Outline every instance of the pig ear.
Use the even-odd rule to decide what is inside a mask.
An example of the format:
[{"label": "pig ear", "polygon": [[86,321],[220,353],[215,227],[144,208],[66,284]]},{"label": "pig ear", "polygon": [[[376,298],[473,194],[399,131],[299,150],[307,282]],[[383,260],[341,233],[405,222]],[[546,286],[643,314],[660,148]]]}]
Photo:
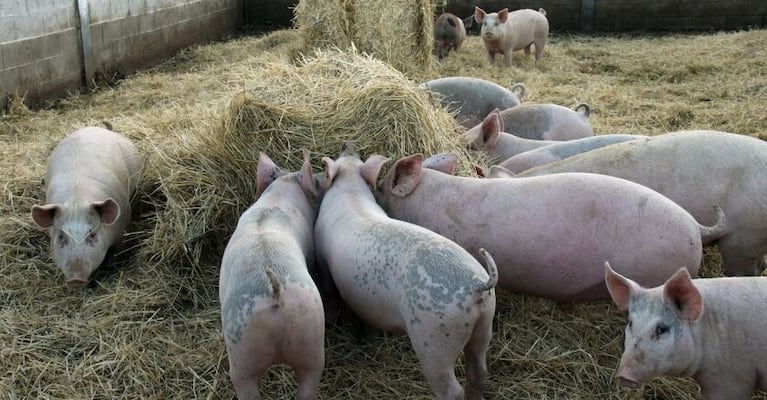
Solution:
[{"label": "pig ear", "polygon": [[515,94],[518,98],[520,101],[524,98],[527,93],[527,91],[526,86],[522,83],[516,83],[510,88],[511,92]]},{"label": "pig ear", "polygon": [[334,160],[328,157],[323,157],[321,160],[325,167],[325,190],[331,186],[334,179],[338,171],[338,167]]},{"label": "pig ear", "polygon": [[475,11],[473,17],[476,22],[481,24],[483,21],[486,14],[484,10],[477,6],[475,6]]},{"label": "pig ear", "polygon": [[480,166],[476,164],[472,164],[473,167],[478,177],[484,177],[486,176],[483,168]]},{"label": "pig ear", "polygon": [[513,172],[499,165],[494,165],[490,167],[488,175],[489,178],[512,178],[515,176]]},{"label": "pig ear", "polygon": [[313,197],[317,197],[317,191],[316,182],[313,176],[309,153],[307,150],[303,150],[304,159],[299,175],[299,184],[305,192]]},{"label": "pig ear", "polygon": [[480,139],[483,146],[490,148],[494,147],[496,145],[499,138],[499,133],[503,128],[503,122],[500,116],[499,110],[495,109],[484,119],[481,126]]},{"label": "pig ear", "polygon": [[638,284],[614,271],[610,266],[609,262],[605,262],[605,282],[611,297],[620,310],[628,310],[632,294],[640,288]]},{"label": "pig ear", "polygon": [[105,200],[100,202],[95,202],[91,203],[91,207],[100,215],[101,222],[106,225],[110,225],[114,223],[120,214],[120,208],[116,201],[110,197]]},{"label": "pig ear", "polygon": [[371,155],[364,163],[361,167],[360,171],[363,178],[367,183],[369,185],[375,190],[377,185],[376,184],[380,171],[383,166],[390,159],[380,155]]},{"label": "pig ear", "polygon": [[508,17],[508,8],[505,8],[498,12],[499,19],[501,23],[505,23],[507,21]]},{"label": "pig ear", "polygon": [[664,299],[669,306],[676,311],[678,317],[685,320],[694,321],[700,318],[703,312],[703,299],[700,293],[693,283],[689,273],[686,268],[680,268],[672,277],[668,279],[664,285],[663,295]]},{"label": "pig ear", "polygon": [[410,194],[417,186],[420,180],[423,158],[423,154],[415,154],[404,158],[397,161],[391,169],[388,175],[386,184],[393,194],[399,197],[404,197]]},{"label": "pig ear", "polygon": [[260,196],[267,187],[282,174],[282,170],[264,153],[260,153],[257,168],[257,185],[256,196]]},{"label": "pig ear", "polygon": [[430,156],[422,162],[422,168],[427,168],[435,170],[446,173],[450,175],[455,175],[457,168],[458,155],[454,153],[441,153]]},{"label": "pig ear", "polygon": [[61,211],[62,206],[57,204],[47,204],[45,205],[33,205],[31,211],[31,217],[37,226],[41,228],[48,228],[53,225],[53,220],[56,213]]},{"label": "pig ear", "polygon": [[474,16],[472,15],[462,19],[463,25],[464,23],[464,28],[467,29],[471,28],[473,25],[474,20]]}]

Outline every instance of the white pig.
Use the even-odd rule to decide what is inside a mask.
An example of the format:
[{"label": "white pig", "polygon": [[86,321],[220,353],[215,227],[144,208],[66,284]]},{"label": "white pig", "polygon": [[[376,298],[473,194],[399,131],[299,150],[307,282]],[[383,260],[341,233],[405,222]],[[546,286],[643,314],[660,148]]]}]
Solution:
[{"label": "white pig", "polygon": [[99,127],[85,127],[71,133],[60,141],[49,156],[46,178],[46,204],[32,206],[31,218],[38,227],[49,230],[53,262],[63,271],[67,286],[85,286],[92,273],[104,260],[108,250],[120,242],[131,218],[130,198],[136,191],[141,172],[141,157],[132,142],[118,133]]},{"label": "white pig", "polygon": [[619,308],[629,312],[625,336],[624,350],[616,376],[623,387],[638,388],[643,383],[661,375],[690,376],[700,385],[702,400],[746,400],[751,398],[753,389],[767,390],[767,321],[764,315],[767,292],[767,279],[760,277],[740,277],[692,279],[686,269],[681,269],[660,286],[647,289],[612,270],[609,263],[605,263],[605,282],[612,298]]},{"label": "white pig", "polygon": [[311,166],[306,156],[300,172],[284,173],[266,154],[261,154],[257,165],[257,192],[261,197],[241,215],[235,231],[227,244],[222,260],[219,285],[222,325],[229,362],[229,374],[239,399],[259,399],[259,383],[263,374],[274,364],[285,363],[294,369],[298,383],[298,400],[317,399],[320,380],[324,364],[324,318],[322,300],[309,271],[314,262],[313,226],[317,213],[321,194],[312,175]]},{"label": "white pig", "polygon": [[[488,272],[467,252],[450,240],[419,226],[389,218],[376,202],[368,185],[374,185],[382,165],[389,159],[375,154],[362,163],[353,145],[346,144],[338,159],[322,158],[326,168],[326,191],[315,226],[316,255],[323,271],[329,272],[340,296],[361,319],[379,329],[407,334],[419,360],[424,374],[438,400],[468,399],[480,400],[486,372],[486,354],[492,334],[492,321],[495,308],[495,286],[498,276],[494,261],[482,248],[479,253],[487,262]],[[465,357],[467,389],[462,388],[455,375],[455,363],[462,350]]]},{"label": "white pig", "polygon": [[466,131],[465,136],[469,143],[469,148],[485,152],[489,157],[491,162],[498,163],[522,153],[561,142],[552,140],[542,140],[522,138],[504,131],[504,123],[500,116],[500,111],[496,108],[478,125]]},{"label": "white pig", "polygon": [[504,65],[511,66],[512,51],[524,49],[526,56],[530,54],[531,45],[535,44],[535,63],[540,62],[549,32],[549,26],[545,11],[541,8],[537,11],[530,9],[522,9],[510,12],[505,8],[498,12],[486,13],[482,8],[475,6],[474,19],[482,25],[480,34],[487,50],[487,56],[490,63],[494,63],[496,54],[502,54]]}]

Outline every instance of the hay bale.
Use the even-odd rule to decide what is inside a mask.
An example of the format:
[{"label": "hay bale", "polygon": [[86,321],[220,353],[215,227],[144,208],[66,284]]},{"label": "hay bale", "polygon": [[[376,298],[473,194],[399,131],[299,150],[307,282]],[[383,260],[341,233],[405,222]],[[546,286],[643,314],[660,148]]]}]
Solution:
[{"label": "hay bale", "polygon": [[400,71],[412,77],[427,78],[434,74],[433,41],[433,15],[435,7],[431,0],[388,0],[383,7],[381,1],[371,0],[301,0],[295,10],[294,22],[302,33],[305,52],[317,48],[337,47],[343,49],[353,46],[390,64]]},{"label": "hay bale", "polygon": [[461,128],[450,114],[439,107],[429,94],[396,70],[379,60],[353,52],[319,51],[296,66],[279,59],[263,59],[256,63],[254,75],[259,77],[249,89],[235,94],[224,113],[220,127],[202,136],[181,132],[166,145],[157,147],[145,173],[152,182],[158,182],[152,200],[157,208],[155,229],[141,249],[147,261],[179,260],[194,267],[207,255],[219,256],[240,215],[254,200],[256,167],[259,152],[264,152],[287,170],[297,170],[301,164],[303,147],[309,150],[317,171],[322,156],[335,157],[344,142],[354,142],[364,155],[381,154],[393,159],[419,152],[430,154],[451,151],[461,154],[463,174],[470,172],[469,156]]},{"label": "hay bale", "polygon": [[346,48],[352,44],[352,29],[353,19],[349,18],[354,0],[300,0],[294,10],[294,24],[299,28],[305,49],[333,47]]}]

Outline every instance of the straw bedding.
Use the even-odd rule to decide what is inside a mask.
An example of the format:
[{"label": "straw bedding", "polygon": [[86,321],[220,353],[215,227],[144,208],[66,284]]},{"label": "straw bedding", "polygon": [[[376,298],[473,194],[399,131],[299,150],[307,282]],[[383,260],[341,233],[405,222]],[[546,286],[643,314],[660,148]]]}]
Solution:
[{"label": "straw bedding", "polygon": [[[305,61],[291,65],[302,34],[290,29],[261,38],[244,38],[187,50],[166,63],[90,93],[72,96],[38,111],[19,106],[0,116],[0,169],[3,197],[0,207],[0,392],[6,398],[233,398],[221,332],[216,280],[221,252],[240,212],[253,201],[255,157],[262,150],[292,170],[299,163],[300,146],[309,148],[318,171],[317,156],[336,154],[340,140],[371,140],[363,146],[366,153],[380,152],[392,157],[418,149],[425,152],[454,148],[456,131],[448,116],[431,104],[404,75],[364,55],[330,50],[304,54]],[[531,90],[527,102],[591,103],[594,132],[659,134],[674,129],[714,128],[765,138],[767,118],[763,110],[767,86],[765,31],[654,37],[554,35],[539,68],[533,67],[531,58],[517,57],[511,70],[486,65],[480,40],[474,36],[439,68],[439,76],[470,75],[492,80],[507,87],[522,81]],[[486,399],[697,399],[697,386],[687,378],[658,378],[637,391],[618,388],[613,376],[622,348],[623,313],[606,303],[563,309],[548,301],[500,291],[489,358]],[[146,158],[145,173],[127,240],[110,265],[98,272],[88,289],[64,289],[61,273],[51,266],[47,235],[31,226],[29,207],[45,198],[41,180],[50,148],[69,131],[105,120],[135,141]],[[432,398],[406,337],[369,332],[350,321],[328,328],[325,369],[320,390],[324,399],[424,399]],[[288,367],[276,367],[265,376],[261,391],[267,398],[286,399],[295,397],[295,382]],[[706,249],[703,276],[719,276],[717,250]],[[327,88],[333,84],[342,96],[335,98]]]}]

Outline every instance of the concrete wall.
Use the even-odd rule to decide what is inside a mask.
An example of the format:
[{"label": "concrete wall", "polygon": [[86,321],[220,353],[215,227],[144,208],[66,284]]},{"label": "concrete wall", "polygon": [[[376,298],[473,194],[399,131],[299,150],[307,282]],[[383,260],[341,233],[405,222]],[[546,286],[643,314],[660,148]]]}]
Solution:
[{"label": "concrete wall", "polygon": [[475,4],[490,12],[507,7],[511,10],[522,8],[545,8],[552,31],[633,31],[637,30],[660,31],[721,30],[751,27],[767,27],[767,0],[534,0],[511,1],[507,0],[446,0],[447,5],[441,9],[463,17],[473,14]]},{"label": "concrete wall", "polygon": [[243,22],[243,0],[0,0],[0,107],[4,106],[10,94],[23,96],[28,104],[35,104],[44,99],[55,97],[82,87],[98,77],[129,73],[140,67],[154,63],[192,44],[219,38],[241,27]]}]

